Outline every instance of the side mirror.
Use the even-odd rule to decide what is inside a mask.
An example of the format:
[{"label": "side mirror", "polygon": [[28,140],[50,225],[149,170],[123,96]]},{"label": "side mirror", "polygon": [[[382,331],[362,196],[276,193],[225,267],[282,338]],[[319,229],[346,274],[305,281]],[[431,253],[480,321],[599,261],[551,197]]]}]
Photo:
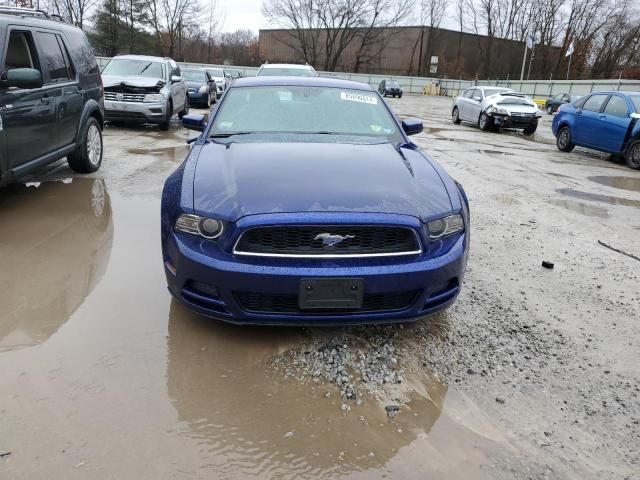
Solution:
[{"label": "side mirror", "polygon": [[636,119],[640,119],[640,113],[630,113],[630,118]]},{"label": "side mirror", "polygon": [[410,136],[423,132],[423,125],[422,121],[417,119],[412,118],[408,118],[401,121],[402,128],[406,135]]},{"label": "side mirror", "polygon": [[191,114],[185,115],[182,119],[182,126],[187,129],[202,132],[206,126],[205,115],[199,114]]},{"label": "side mirror", "polygon": [[172,76],[171,77],[171,83],[176,83],[182,81],[182,77],[180,76],[174,75]]},{"label": "side mirror", "polygon": [[41,88],[43,84],[42,74],[39,70],[28,68],[15,68],[7,71],[3,76],[3,82],[6,87],[14,87],[22,89],[32,89]]}]

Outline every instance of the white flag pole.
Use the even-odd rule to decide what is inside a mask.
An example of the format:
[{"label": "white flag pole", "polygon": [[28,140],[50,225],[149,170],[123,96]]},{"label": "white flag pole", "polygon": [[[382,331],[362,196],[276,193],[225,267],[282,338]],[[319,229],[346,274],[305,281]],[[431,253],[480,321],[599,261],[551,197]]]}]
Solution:
[{"label": "white flag pole", "polygon": [[569,55],[569,60],[567,70],[566,78],[568,81],[569,77],[570,66],[571,64],[572,54],[574,52],[570,52],[572,53]]},{"label": "white flag pole", "polygon": [[522,66],[520,79],[521,81],[524,80],[524,74],[526,62],[527,52],[527,48],[528,48],[527,44],[527,40],[525,37],[524,47],[525,45],[524,52]]}]

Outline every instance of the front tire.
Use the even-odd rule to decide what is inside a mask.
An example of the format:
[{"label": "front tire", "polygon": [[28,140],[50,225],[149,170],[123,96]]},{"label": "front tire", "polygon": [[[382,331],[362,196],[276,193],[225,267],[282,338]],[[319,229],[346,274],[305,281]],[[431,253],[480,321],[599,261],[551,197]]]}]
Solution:
[{"label": "front tire", "polygon": [[166,106],[166,113],[164,121],[162,121],[159,125],[160,130],[164,130],[165,131],[169,129],[170,123],[171,118],[173,114],[172,107],[172,103],[173,102],[169,101]]},{"label": "front tire", "polygon": [[459,111],[458,107],[454,107],[452,113],[452,120],[455,125],[462,123],[459,115]]},{"label": "front tire", "polygon": [[551,106],[549,104],[546,108],[546,112],[548,115],[552,115],[553,114],[553,110]]},{"label": "front tire", "polygon": [[67,156],[67,161],[71,169],[79,173],[91,173],[97,171],[100,167],[102,161],[103,151],[102,132],[99,121],[94,117],[89,117],[83,130],[80,144],[76,150]]},{"label": "front tire", "polygon": [[524,128],[526,129],[523,129],[523,134],[528,136],[534,134],[537,128],[537,124]]},{"label": "front tire", "polygon": [[178,116],[180,120],[186,115],[188,115],[190,107],[190,104],[189,99],[187,96],[185,99],[185,104],[183,110],[180,112],[179,112]]},{"label": "front tire", "polygon": [[558,131],[556,139],[556,143],[557,147],[560,151],[567,152],[571,152],[575,148],[575,144],[571,141],[571,132],[569,127],[565,125],[561,127]]},{"label": "front tire", "polygon": [[478,125],[481,130],[486,131],[490,130],[492,126],[493,122],[491,117],[490,117],[484,112],[482,112],[479,118]]},{"label": "front tire", "polygon": [[627,149],[625,157],[626,162],[627,166],[635,170],[640,170],[640,138],[631,143]]}]

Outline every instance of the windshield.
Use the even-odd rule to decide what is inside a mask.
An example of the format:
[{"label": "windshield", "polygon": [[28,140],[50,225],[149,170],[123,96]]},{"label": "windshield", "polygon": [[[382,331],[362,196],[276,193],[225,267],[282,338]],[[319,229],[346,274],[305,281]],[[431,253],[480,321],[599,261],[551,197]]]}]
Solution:
[{"label": "windshield", "polygon": [[391,81],[387,81],[387,85],[391,88],[399,88],[400,86],[398,81],[394,81],[395,80]]},{"label": "windshield", "polygon": [[268,134],[277,136],[283,134],[292,134],[301,135],[296,141],[307,141],[301,136],[316,135],[337,135],[351,137],[360,137],[379,143],[380,141],[397,143],[403,140],[394,119],[375,93],[368,91],[321,87],[279,86],[234,88],[229,91],[221,105],[211,130],[211,135],[217,137],[230,137],[239,134],[244,135],[243,141],[250,141],[249,137],[253,135]]},{"label": "windshield", "polygon": [[207,71],[211,77],[224,77],[224,75],[223,70],[219,69],[211,69],[210,67]]},{"label": "windshield", "polygon": [[299,68],[274,67],[270,68],[264,68],[259,72],[259,76],[300,76],[311,77],[316,76],[314,72],[308,68]]},{"label": "windshield", "polygon": [[186,81],[190,81],[206,83],[206,75],[204,71],[198,70],[182,70],[182,75]]},{"label": "windshield", "polygon": [[485,88],[484,91],[484,95],[486,96],[490,96],[498,93],[509,92],[513,90],[502,88]]},{"label": "windshield", "polygon": [[531,103],[527,99],[523,97],[513,96],[504,96],[503,99],[497,102],[500,105],[527,105],[531,106]]},{"label": "windshield", "polygon": [[164,64],[159,62],[135,59],[116,59],[111,60],[105,67],[102,73],[105,75],[132,76],[141,76],[155,78],[165,78],[164,71]]},{"label": "windshield", "polygon": [[635,110],[636,113],[640,113],[640,95],[631,95],[630,98],[634,106]]}]

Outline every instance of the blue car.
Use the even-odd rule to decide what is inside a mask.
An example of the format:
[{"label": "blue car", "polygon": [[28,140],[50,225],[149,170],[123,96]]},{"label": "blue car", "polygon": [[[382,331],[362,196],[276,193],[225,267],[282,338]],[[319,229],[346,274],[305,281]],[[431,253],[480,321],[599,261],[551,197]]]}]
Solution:
[{"label": "blue car", "polygon": [[169,291],[180,302],[200,314],[239,324],[322,325],[395,322],[414,319],[442,310],[454,302],[462,285],[469,245],[469,207],[464,191],[439,164],[419,150],[406,136],[422,132],[422,122],[409,119],[398,121],[378,93],[363,83],[317,77],[256,77],[236,80],[218,103],[206,124],[204,115],[185,115],[183,126],[201,132],[188,157],[164,184],[161,212],[161,234],[163,258]]},{"label": "blue car", "polygon": [[182,76],[186,81],[188,89],[189,104],[193,106],[199,106],[209,108],[212,104],[216,102],[216,89],[215,82],[206,71],[198,69],[182,69]]},{"label": "blue car", "polygon": [[595,92],[572,103],[560,106],[558,113],[554,118],[552,126],[558,149],[565,152],[571,152],[576,145],[613,154],[625,158],[627,165],[634,169],[640,169],[640,101],[640,92],[613,92]]}]

